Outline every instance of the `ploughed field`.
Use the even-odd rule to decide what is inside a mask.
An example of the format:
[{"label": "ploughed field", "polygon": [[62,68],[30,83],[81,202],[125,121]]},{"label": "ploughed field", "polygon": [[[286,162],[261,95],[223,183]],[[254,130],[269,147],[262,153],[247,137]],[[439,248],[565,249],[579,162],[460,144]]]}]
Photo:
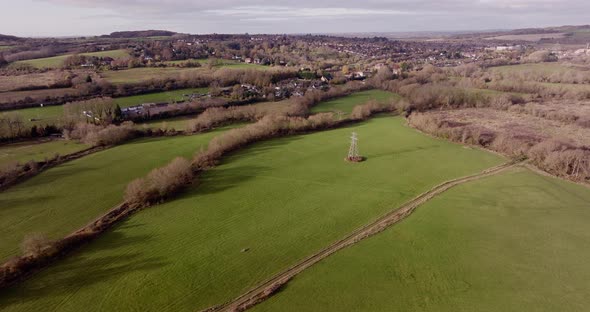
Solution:
[{"label": "ploughed field", "polygon": [[[426,136],[404,125],[404,119],[397,117],[380,117],[344,128],[272,140],[256,144],[225,159],[221,165],[203,174],[198,181],[177,199],[141,211],[110,231],[26,281],[0,294],[0,308],[4,311],[23,311],[57,309],[61,311],[152,310],[194,311],[225,302],[302,259],[446,180],[476,173],[506,161],[499,156]],[[56,190],[76,190],[76,199],[62,200],[55,210],[66,209],[63,218],[80,220],[85,218],[72,215],[90,210],[94,215],[117,202],[121,196],[121,188],[113,188],[110,194],[101,189],[120,171],[131,170],[143,157],[156,157],[146,151],[125,157],[136,161],[118,164],[116,159],[92,166],[92,160],[78,170],[108,171],[100,176],[75,179],[81,186],[94,186],[84,190],[70,184],[72,172],[55,180],[52,193],[24,192],[28,188],[50,189],[32,182],[20,185],[14,200],[25,207],[10,210],[12,214],[24,210],[39,211],[40,202],[50,200]],[[361,163],[348,163],[343,160],[348,150],[349,138],[352,131],[358,132],[360,151],[368,159]],[[47,222],[31,224],[24,232],[37,230]],[[160,144],[157,154],[168,150]],[[91,208],[100,200],[102,209]],[[194,151],[199,144],[192,143],[189,150]],[[106,183],[97,185],[94,179]],[[125,153],[132,153],[132,145]],[[63,206],[77,204],[76,208]]]},{"label": "ploughed field", "polygon": [[176,156],[191,157],[196,150],[205,146],[212,137],[219,133],[219,131],[192,136],[180,136],[169,138],[157,138],[141,139],[71,161],[50,169],[24,182],[0,192],[0,259],[4,260],[18,253],[20,243],[26,234],[37,233],[47,234],[52,239],[60,238],[85,225],[123,200],[123,195],[126,185],[134,179],[145,175],[152,169],[165,165]]},{"label": "ploughed field", "polygon": [[590,272],[587,261],[590,257],[590,233],[588,229],[590,192],[588,188],[551,177],[540,175],[524,168],[515,168],[497,175],[460,185],[434,198],[420,207],[407,219],[379,234],[331,256],[293,279],[275,296],[252,310],[261,311],[588,311]]}]

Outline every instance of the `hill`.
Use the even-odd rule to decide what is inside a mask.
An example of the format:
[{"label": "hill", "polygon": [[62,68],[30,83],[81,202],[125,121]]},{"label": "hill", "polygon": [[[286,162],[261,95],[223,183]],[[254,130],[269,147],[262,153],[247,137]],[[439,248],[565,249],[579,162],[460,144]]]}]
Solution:
[{"label": "hill", "polygon": [[100,37],[107,38],[133,38],[148,37],[167,36],[171,36],[176,34],[176,32],[161,30],[144,30],[140,31],[124,31],[114,32],[109,35],[104,35]]}]

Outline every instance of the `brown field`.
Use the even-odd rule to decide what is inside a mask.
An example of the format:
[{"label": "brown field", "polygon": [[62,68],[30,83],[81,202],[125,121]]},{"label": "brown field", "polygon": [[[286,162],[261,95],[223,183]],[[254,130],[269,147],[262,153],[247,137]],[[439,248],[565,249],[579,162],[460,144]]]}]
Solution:
[{"label": "brown field", "polygon": [[[462,124],[466,123],[485,127],[497,133],[513,133],[524,136],[535,136],[541,139],[545,139],[554,138],[564,140],[568,140],[580,146],[585,145],[590,145],[590,128],[580,126],[578,124],[534,116],[533,114],[524,111],[519,112],[514,109],[510,111],[506,111],[484,108],[470,108],[459,110],[428,112],[441,117],[445,120],[456,122]],[[546,106],[542,109],[549,110],[555,110],[560,104],[557,103],[553,104],[544,104],[535,107]],[[578,114],[584,114],[583,117],[590,117],[590,106],[585,105],[584,112],[577,110]],[[573,106],[568,109],[575,110]]]},{"label": "brown field", "polygon": [[538,41],[542,39],[555,39],[564,38],[565,34],[566,33],[550,33],[548,34],[533,34],[511,35],[505,35],[485,38],[485,39],[492,40],[504,40],[525,41],[529,41],[534,42]]},{"label": "brown field", "polygon": [[36,73],[20,75],[8,76],[0,76],[0,92],[5,92],[12,91],[27,87],[46,88],[66,78],[73,73],[69,71],[49,71],[44,73]]},{"label": "brown field", "polygon": [[65,95],[66,94],[73,95],[78,93],[79,91],[73,88],[61,88],[59,89],[47,89],[27,91],[21,91],[5,92],[0,94],[0,106],[5,103],[17,101],[25,99],[26,97],[30,97],[34,99],[40,99],[45,98],[48,96],[52,97]]}]

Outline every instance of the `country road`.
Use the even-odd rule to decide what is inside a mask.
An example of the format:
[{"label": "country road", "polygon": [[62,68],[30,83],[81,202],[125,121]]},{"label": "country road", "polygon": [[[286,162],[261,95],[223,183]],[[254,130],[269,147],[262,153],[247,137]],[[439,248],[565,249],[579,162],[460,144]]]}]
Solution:
[{"label": "country road", "polygon": [[334,253],[340,250],[378,233],[409,216],[416,208],[434,197],[446,191],[455,186],[497,174],[508,169],[519,165],[520,163],[509,162],[498,166],[487,169],[477,174],[447,181],[418,196],[395,210],[389,212],[375,221],[356,230],[340,240],[335,242],[324,249],[308,257],[243,294],[226,303],[208,308],[202,311],[243,311],[265,300],[276,292],[279,288],[285,284],[296,275]]}]

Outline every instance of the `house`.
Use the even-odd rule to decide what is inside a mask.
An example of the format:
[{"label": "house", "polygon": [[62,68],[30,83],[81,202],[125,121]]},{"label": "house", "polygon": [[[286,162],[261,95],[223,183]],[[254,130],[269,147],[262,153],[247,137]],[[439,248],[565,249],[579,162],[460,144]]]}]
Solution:
[{"label": "house", "polygon": [[250,64],[252,63],[252,58],[245,58],[244,61],[245,63]]}]

